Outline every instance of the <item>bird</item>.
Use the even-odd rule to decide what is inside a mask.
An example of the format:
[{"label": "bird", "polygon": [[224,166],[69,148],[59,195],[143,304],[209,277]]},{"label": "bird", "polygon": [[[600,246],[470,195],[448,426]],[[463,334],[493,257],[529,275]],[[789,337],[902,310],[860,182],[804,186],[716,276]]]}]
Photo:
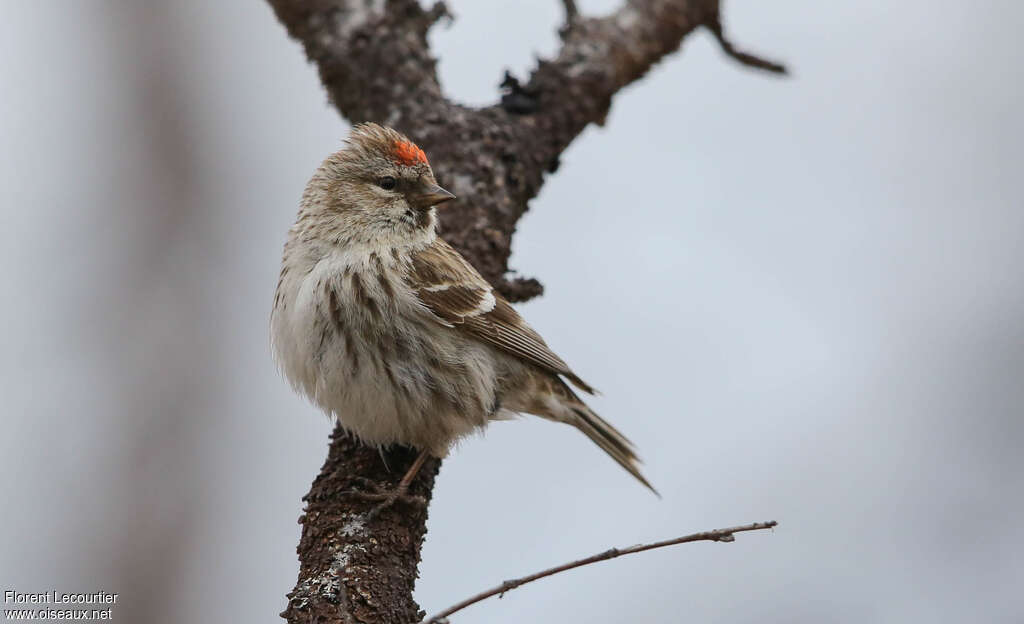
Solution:
[{"label": "bird", "polygon": [[425,153],[403,133],[374,123],[355,124],[342,149],[325,158],[306,185],[295,222],[289,229],[271,313],[271,345],[277,364],[294,389],[335,419],[362,443],[382,449],[398,444],[420,451],[393,493],[380,497],[390,502],[403,495],[428,457],[445,457],[456,442],[494,422],[529,414],[576,427],[649,490],[658,493],[641,472],[634,444],[593,410],[574,392],[595,393],[470,263],[438,234],[437,207],[456,198],[438,184]]}]

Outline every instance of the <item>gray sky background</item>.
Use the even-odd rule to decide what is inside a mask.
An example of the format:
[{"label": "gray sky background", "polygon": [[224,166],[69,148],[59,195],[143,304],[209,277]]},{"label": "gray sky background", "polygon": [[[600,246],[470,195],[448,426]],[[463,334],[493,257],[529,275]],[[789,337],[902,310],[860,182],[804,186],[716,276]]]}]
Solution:
[{"label": "gray sky background", "polygon": [[[547,295],[520,308],[559,353],[604,393],[593,406],[635,440],[664,499],[657,500],[570,428],[532,420],[496,424],[484,437],[467,440],[442,467],[430,518],[417,598],[430,613],[502,580],[607,548],[757,520],[779,520],[775,533],[742,535],[734,544],[697,544],[626,558],[557,576],[463,612],[458,622],[1024,622],[1024,271],[1024,125],[1019,36],[1024,4],[1012,0],[816,2],[733,0],[725,5],[725,25],[739,45],[791,63],[795,76],[783,81],[738,68],[703,33],[615,100],[606,128],[590,128],[574,143],[521,224],[511,265],[545,283]],[[0,28],[0,204],[0,261],[8,270],[1,309],[0,589],[120,592],[114,619],[125,622],[275,622],[295,581],[300,501],[324,459],[329,423],[282,382],[269,356],[267,325],[281,247],[307,177],[347,132],[302,54],[262,2],[15,1],[7,2]],[[558,1],[453,1],[457,21],[432,33],[445,89],[466,103],[491,103],[504,67],[521,74],[557,45]],[[579,2],[596,13],[615,2]]]}]

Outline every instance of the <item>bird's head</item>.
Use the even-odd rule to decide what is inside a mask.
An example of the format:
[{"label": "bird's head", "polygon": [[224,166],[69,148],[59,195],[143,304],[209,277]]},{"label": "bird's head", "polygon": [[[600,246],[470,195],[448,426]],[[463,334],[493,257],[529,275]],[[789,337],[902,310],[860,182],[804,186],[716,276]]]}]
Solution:
[{"label": "bird's head", "polygon": [[303,199],[303,211],[315,213],[319,222],[332,221],[330,230],[344,232],[349,239],[375,240],[413,236],[437,225],[433,207],[456,197],[438,185],[424,152],[405,136],[395,130],[372,123],[362,123],[353,128],[344,148],[328,157],[312,179]]}]

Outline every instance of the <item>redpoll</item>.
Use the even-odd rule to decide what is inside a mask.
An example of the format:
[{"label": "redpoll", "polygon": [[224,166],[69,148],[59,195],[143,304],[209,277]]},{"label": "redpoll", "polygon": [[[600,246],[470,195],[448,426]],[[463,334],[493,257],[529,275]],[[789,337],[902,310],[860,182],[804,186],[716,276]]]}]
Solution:
[{"label": "redpoll", "polygon": [[404,490],[428,454],[443,458],[455,441],[496,421],[524,412],[577,427],[649,489],[630,441],[582,402],[566,381],[588,394],[593,392],[463,257],[436,234],[436,206],[455,197],[438,186],[424,152],[398,132],[371,123],[355,126],[345,148],[326,159],[306,186],[296,222],[289,231],[270,321],[274,354],[290,383],[366,444],[380,446],[399,444],[418,448],[422,453],[400,485]]}]

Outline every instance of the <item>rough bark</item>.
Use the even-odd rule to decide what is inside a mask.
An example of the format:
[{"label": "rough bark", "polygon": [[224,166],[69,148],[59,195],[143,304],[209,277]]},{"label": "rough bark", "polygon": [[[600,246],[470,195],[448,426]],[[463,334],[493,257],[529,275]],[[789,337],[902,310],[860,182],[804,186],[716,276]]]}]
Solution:
[{"label": "rough bark", "polygon": [[[460,251],[511,301],[522,301],[543,292],[538,280],[506,277],[512,235],[530,200],[539,192],[545,173],[557,170],[560,154],[589,123],[603,123],[614,94],[646,73],[660,59],[676,50],[685,36],[701,25],[709,26],[729,55],[747,65],[778,71],[782,68],[735,50],[720,32],[718,0],[629,0],[615,13],[598,19],[578,14],[573,3],[567,3],[567,21],[560,32],[564,44],[555,58],[541,62],[524,83],[506,73],[501,100],[484,108],[469,108],[450,101],[442,92],[425,35],[435,22],[450,15],[441,1],[426,10],[415,0],[268,0],[291,36],[301,42],[339,113],[352,122],[373,121],[392,126],[412,137],[427,153],[439,182],[459,197],[440,211],[443,237]],[[326,463],[306,499],[308,505],[298,550],[301,566],[298,581],[283,615],[289,622],[410,624],[424,617],[411,596],[427,514],[401,505],[367,520],[368,504],[342,494],[349,488],[392,488],[413,458],[412,451],[398,450],[389,456],[390,473],[376,451],[357,445],[336,429]],[[429,497],[440,462],[431,459],[412,486],[415,493]]]},{"label": "rough bark", "polygon": [[[304,527],[298,549],[301,565],[298,582],[289,597],[287,609],[281,615],[290,622],[317,623],[414,623],[424,618],[412,597],[427,516],[427,507],[399,502],[373,515],[377,503],[352,496],[350,492],[376,488],[386,492],[392,490],[417,455],[410,449],[395,449],[384,456],[363,446],[339,429],[334,429],[326,462],[304,500],[307,508],[299,520]],[[410,493],[429,501],[440,462],[430,459],[411,486]]]}]

